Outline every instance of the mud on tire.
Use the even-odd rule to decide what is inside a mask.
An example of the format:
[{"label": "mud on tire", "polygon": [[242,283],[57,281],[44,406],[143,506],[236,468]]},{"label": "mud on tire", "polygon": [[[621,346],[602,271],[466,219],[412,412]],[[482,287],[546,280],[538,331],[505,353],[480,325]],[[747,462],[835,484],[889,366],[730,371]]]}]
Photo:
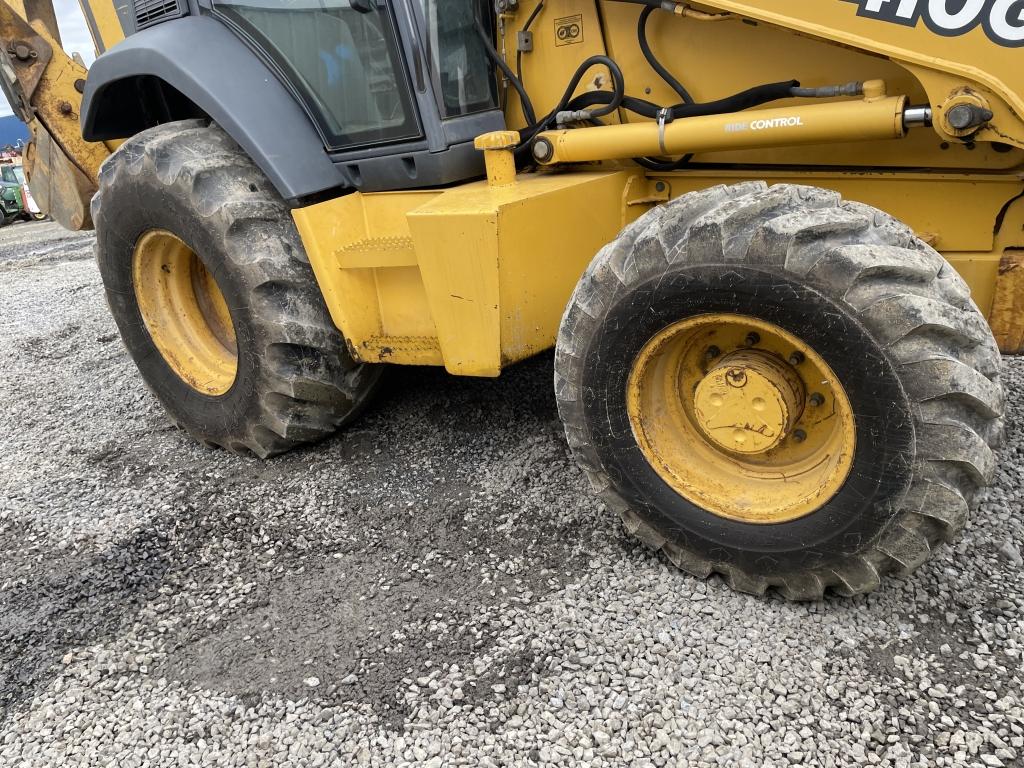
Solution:
[{"label": "mud on tire", "polygon": [[[382,369],[353,362],[327,311],[287,206],[257,167],[221,129],[204,121],[170,123],[142,132],[125,143],[104,163],[91,209],[97,232],[97,258],[110,308],[128,350],[144,378],[174,422],[201,441],[239,453],[267,457],[323,438],[357,415],[370,396]],[[134,245],[145,232],[156,229],[172,232],[200,256],[225,297],[237,339],[238,367],[235,381],[224,395],[208,396],[190,387],[172,370],[156,348],[140,313],[132,278]]]},{"label": "mud on tire", "polygon": [[[939,543],[951,541],[962,529],[975,495],[994,475],[994,449],[1002,438],[1003,393],[998,379],[1000,357],[987,323],[971,299],[967,285],[940,255],[889,215],[822,189],[755,182],[714,188],[681,197],[644,215],[598,254],[579,283],[565,313],[558,337],[555,367],[556,397],[570,447],[598,493],[622,518],[628,531],[693,575],[721,574],[735,589],[758,594],[773,586],[790,599],[817,599],[828,589],[847,595],[874,590],[886,573],[907,574],[923,563]],[[808,342],[823,356],[849,391],[856,415],[857,446],[853,472],[831,502],[802,520],[771,526],[722,520],[677,495],[643,460],[624,414],[626,372],[640,347],[662,329],[690,314],[738,311],[773,322]]]}]

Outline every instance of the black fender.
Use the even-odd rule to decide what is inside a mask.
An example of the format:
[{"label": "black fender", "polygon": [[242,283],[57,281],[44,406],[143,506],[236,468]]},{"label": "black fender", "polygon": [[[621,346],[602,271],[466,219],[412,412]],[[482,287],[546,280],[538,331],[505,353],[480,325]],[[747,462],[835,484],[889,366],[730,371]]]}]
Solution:
[{"label": "black fender", "polygon": [[90,69],[83,94],[81,126],[84,139],[95,141],[126,138],[160,122],[206,116],[223,128],[249,155],[285,199],[292,201],[345,185],[345,180],[328,155],[322,140],[302,106],[258,56],[218,20],[207,17],[189,17],[150,28],[131,36],[100,56]]}]

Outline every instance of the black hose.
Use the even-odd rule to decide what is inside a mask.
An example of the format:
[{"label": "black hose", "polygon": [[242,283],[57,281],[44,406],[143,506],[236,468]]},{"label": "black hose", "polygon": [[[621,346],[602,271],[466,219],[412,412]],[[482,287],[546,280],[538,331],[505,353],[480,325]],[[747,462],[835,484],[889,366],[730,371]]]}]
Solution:
[{"label": "black hose", "polygon": [[658,172],[667,172],[680,170],[688,165],[693,158],[693,154],[688,154],[675,161],[662,161],[649,157],[640,157],[632,158],[634,162],[647,169]]},{"label": "black hose", "polygon": [[665,10],[669,12],[674,12],[676,3],[669,0],[617,0],[615,1],[620,2],[643,5],[652,8]]},{"label": "black hose", "polygon": [[[637,36],[640,49],[648,63],[676,93],[684,104],[693,104],[694,100],[686,88],[657,58],[651,48],[647,32],[647,25],[649,18],[657,9],[653,6],[648,5],[642,10],[638,20]],[[678,160],[666,163],[652,158],[637,158],[636,162],[649,170],[660,171],[670,171],[679,170],[690,162],[693,158],[693,154],[686,154]]]},{"label": "black hose", "polygon": [[[521,31],[528,32],[530,27],[544,6],[544,0],[540,0],[531,13]],[[516,74],[520,82],[523,82],[521,65],[522,61],[522,50],[519,50],[517,41],[516,68]]]},{"label": "black hose", "polygon": [[[537,123],[524,129],[521,133],[524,143],[530,140],[534,135],[550,126],[560,112],[564,112],[570,104],[581,104],[573,112],[595,105],[603,105],[598,109],[590,111],[582,120],[597,118],[607,115],[619,108],[625,98],[625,82],[621,69],[613,59],[603,55],[594,55],[583,61],[577,68],[556,107]],[[601,90],[586,93],[575,99],[572,96],[582,78],[590,68],[601,63],[608,68],[611,74],[614,90],[610,92]]]},{"label": "black hose", "polygon": [[649,17],[658,8],[649,5],[641,11],[638,21],[637,31],[638,43],[644,57],[650,66],[654,69],[679,97],[682,103],[691,105],[694,101],[690,94],[678,79],[661,64],[654,54],[650,46],[647,34],[647,25]]},{"label": "black hose", "polygon": [[[773,101],[791,98],[791,89],[799,86],[799,81],[790,81],[757,86],[719,100],[703,103],[681,104],[668,108],[670,118],[677,119],[738,112]],[[620,107],[645,117],[656,119],[662,107],[652,102],[635,97],[625,96],[621,101]],[[579,95],[568,104],[567,108],[575,110],[584,109],[595,104],[607,103],[612,94],[606,91],[594,91]]]},{"label": "black hose", "polygon": [[522,83],[496,50],[488,34],[477,17],[474,21],[474,25],[479,36],[484,44],[486,52],[510,82],[520,96],[522,108],[528,124],[532,125],[536,123],[536,116],[531,102]]}]

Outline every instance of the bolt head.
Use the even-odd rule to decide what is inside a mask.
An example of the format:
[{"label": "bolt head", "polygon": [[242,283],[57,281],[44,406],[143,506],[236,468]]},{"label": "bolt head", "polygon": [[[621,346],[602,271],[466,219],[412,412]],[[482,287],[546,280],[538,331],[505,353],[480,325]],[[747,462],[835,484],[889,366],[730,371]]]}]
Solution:
[{"label": "bolt head", "polygon": [[820,393],[815,392],[810,395],[809,401],[812,406],[819,407],[824,404],[825,400],[824,396]]},{"label": "bolt head", "polygon": [[788,360],[791,365],[797,366],[803,363],[806,359],[804,354],[798,351],[794,351],[790,356]]},{"label": "bolt head", "polygon": [[745,341],[746,346],[754,346],[758,344],[761,340],[759,334],[755,332],[751,332],[746,336]]},{"label": "bolt head", "polygon": [[801,429],[798,429],[793,432],[793,438],[796,442],[800,443],[806,440],[807,435],[805,431]]},{"label": "bolt head", "polygon": [[726,380],[731,387],[741,388],[747,385],[747,372],[742,368],[731,368],[726,374]]},{"label": "bolt head", "polygon": [[957,130],[963,130],[971,127],[973,119],[973,111],[969,105],[961,104],[952,108],[947,115],[947,120],[952,127]]}]

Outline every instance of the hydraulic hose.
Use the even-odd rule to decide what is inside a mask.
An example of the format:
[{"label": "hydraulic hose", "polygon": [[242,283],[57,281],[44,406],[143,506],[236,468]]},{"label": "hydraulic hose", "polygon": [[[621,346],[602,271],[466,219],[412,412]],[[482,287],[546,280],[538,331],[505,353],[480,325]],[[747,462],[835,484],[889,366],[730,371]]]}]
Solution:
[{"label": "hydraulic hose", "polygon": [[[613,112],[619,107],[625,97],[625,86],[624,77],[620,68],[611,58],[603,55],[595,55],[584,60],[576,70],[557,106],[542,122],[543,125],[549,124],[552,117],[559,123],[587,120],[604,116]],[[595,91],[608,97],[607,101],[596,101],[592,104],[605,104],[596,110],[586,109],[566,110],[584,74],[592,67],[600,64],[606,66],[611,74],[614,88],[613,92]]]},{"label": "hydraulic hose", "polygon": [[536,117],[532,103],[521,81],[496,50],[488,34],[478,18],[474,18],[474,25],[478,35],[483,43],[488,55],[509,81],[518,93],[526,120],[531,125],[536,124]]},{"label": "hydraulic hose", "polygon": [[[527,19],[521,31],[525,33],[529,31],[530,27],[544,6],[544,0],[541,0],[533,10]],[[516,74],[520,82],[523,83],[522,70],[522,55],[523,51],[517,48],[516,57]]]},{"label": "hydraulic hose", "polygon": [[[688,91],[682,84],[657,58],[651,48],[647,32],[647,25],[649,18],[656,8],[649,5],[643,9],[638,19],[637,36],[640,49],[648,63],[676,93],[684,104],[692,104],[694,100]],[[662,171],[679,170],[692,160],[693,154],[688,154],[675,161],[664,162],[650,158],[637,158],[636,162],[649,170]]]},{"label": "hydraulic hose", "polygon": [[[792,89],[799,87],[799,82],[794,80],[754,87],[725,98],[713,102],[681,104],[666,108],[666,117],[672,120],[693,117],[737,112],[774,101],[792,97]],[[635,97],[626,96],[621,99],[621,107],[644,117],[657,119],[662,107],[652,102]],[[606,91],[595,91],[579,95],[566,106],[575,110],[582,109],[594,104],[607,103],[613,95]]]},{"label": "hydraulic hose", "polygon": [[639,46],[644,57],[650,66],[654,69],[679,97],[682,103],[690,104],[694,101],[690,94],[678,79],[667,70],[656,57],[651,49],[647,33],[647,25],[649,17],[657,8],[648,4],[641,12],[638,21],[637,34]]}]

